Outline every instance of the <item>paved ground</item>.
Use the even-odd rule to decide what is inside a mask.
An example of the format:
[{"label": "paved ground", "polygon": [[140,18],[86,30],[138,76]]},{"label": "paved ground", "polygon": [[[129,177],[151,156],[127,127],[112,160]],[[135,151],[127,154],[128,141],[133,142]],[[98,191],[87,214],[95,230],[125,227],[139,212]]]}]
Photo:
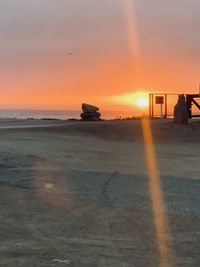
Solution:
[{"label": "paved ground", "polygon": [[[147,169],[143,142],[138,129],[140,125],[135,121],[131,129],[130,122],[123,125],[123,129],[126,125],[126,132],[115,134],[117,128],[120,133],[122,128],[118,124],[111,127],[106,123],[101,125],[102,129],[96,133],[97,124],[89,124],[80,130],[80,124],[76,127],[58,127],[27,129],[0,129],[0,207],[1,211],[0,218],[0,266],[78,266],[100,267],[153,266],[159,266],[159,255],[156,240],[149,185],[149,179]],[[191,135],[183,136],[177,139],[185,138],[187,142],[183,143],[181,139],[175,142],[175,131],[172,139],[167,141],[161,138],[156,140],[156,152],[158,164],[161,175],[162,186],[173,246],[172,249],[175,255],[174,266],[200,266],[199,250],[200,240],[200,218],[199,145],[189,140]],[[185,135],[193,132],[189,128],[181,130]],[[134,140],[129,140],[134,131]],[[194,134],[199,133],[195,125]]]}]

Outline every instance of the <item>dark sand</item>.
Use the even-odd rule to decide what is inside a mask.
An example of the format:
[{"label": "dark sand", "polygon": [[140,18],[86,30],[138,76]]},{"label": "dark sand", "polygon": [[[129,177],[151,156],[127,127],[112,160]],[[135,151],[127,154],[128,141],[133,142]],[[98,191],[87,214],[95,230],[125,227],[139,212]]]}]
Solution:
[{"label": "dark sand", "polygon": [[[159,257],[152,214],[152,208],[149,190],[149,181],[140,121],[121,121],[88,123],[78,122],[40,121],[0,121],[0,207],[1,211],[0,230],[0,266],[34,266],[49,267],[54,266],[97,267],[128,267],[159,266]],[[158,164],[161,175],[162,186],[175,257],[174,266],[200,266],[200,166],[199,162],[200,134],[200,122],[196,121],[187,126],[176,126],[170,121],[163,121],[157,120],[152,122],[152,127]]]}]

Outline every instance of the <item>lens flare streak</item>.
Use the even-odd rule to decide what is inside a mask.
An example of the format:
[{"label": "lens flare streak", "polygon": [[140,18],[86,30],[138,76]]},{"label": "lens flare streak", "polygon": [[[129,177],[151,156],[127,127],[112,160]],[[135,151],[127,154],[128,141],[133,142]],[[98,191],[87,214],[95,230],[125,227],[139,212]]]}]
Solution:
[{"label": "lens flare streak", "polygon": [[127,24],[127,29],[129,44],[132,56],[134,60],[139,61],[140,55],[139,40],[137,27],[137,23],[135,11],[135,1],[129,0],[122,0],[122,3],[125,15],[125,20]]},{"label": "lens flare streak", "polygon": [[149,119],[143,119],[142,122],[143,137],[144,139],[146,158],[149,180],[150,192],[152,204],[152,208],[156,238],[158,248],[160,256],[160,266],[165,267],[170,267],[174,266],[173,262],[173,258],[172,245],[170,231],[168,225],[168,220],[165,208],[165,205],[161,186],[160,175],[157,165],[153,139],[151,127]]}]

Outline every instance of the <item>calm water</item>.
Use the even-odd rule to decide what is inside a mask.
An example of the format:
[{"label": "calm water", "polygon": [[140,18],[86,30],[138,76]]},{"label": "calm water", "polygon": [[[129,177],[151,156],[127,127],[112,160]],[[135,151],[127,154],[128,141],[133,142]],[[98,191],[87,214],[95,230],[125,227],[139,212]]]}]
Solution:
[{"label": "calm water", "polygon": [[[81,111],[76,111],[58,110],[0,110],[0,118],[9,118],[24,119],[31,118],[40,119],[44,118],[55,119],[59,119],[63,120],[71,118],[79,119]],[[129,112],[121,111],[123,112],[117,111],[104,111],[106,112],[102,112],[102,118],[107,119],[114,119],[121,116],[122,117],[130,117],[134,115],[133,113]]]}]

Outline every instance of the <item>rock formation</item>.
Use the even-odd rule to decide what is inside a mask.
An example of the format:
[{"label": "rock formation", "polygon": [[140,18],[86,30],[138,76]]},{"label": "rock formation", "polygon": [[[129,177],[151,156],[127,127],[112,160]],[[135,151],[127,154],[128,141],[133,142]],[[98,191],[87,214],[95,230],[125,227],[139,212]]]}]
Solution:
[{"label": "rock formation", "polygon": [[174,108],[174,122],[177,124],[187,124],[188,122],[188,113],[186,103],[185,96],[183,95],[179,95],[178,101]]},{"label": "rock formation", "polygon": [[97,112],[99,111],[99,108],[95,106],[89,104],[83,103],[82,106],[83,113],[81,113],[81,118],[86,121],[97,121],[101,120],[101,113]]}]

